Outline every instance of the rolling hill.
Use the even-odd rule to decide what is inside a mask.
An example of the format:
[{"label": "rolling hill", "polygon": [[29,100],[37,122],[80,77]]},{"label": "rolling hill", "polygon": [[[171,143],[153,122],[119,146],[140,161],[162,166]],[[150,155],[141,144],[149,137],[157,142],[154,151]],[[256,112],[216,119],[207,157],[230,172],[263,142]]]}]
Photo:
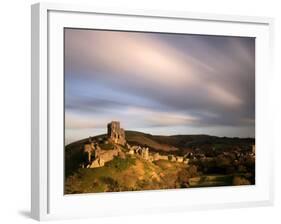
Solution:
[{"label": "rolling hill", "polygon": [[[199,155],[198,159],[190,159],[189,164],[179,163],[169,160],[148,161],[137,155],[128,155],[128,146],[108,142],[106,134],[90,137],[95,140],[103,150],[109,150],[112,148],[119,148],[124,154],[123,158],[118,156],[101,167],[92,169],[90,168],[81,167],[85,159],[84,145],[89,143],[89,138],[84,139],[71,143],[65,147],[65,193],[68,194],[98,192],[119,191],[126,191],[164,189],[194,187],[219,186],[249,184],[254,184],[255,180],[255,160],[250,155],[252,145],[256,143],[254,138],[234,138],[220,137],[205,135],[178,135],[168,136],[154,135],[133,131],[125,131],[126,141],[130,146],[148,147],[150,152],[178,156],[184,156],[188,153]],[[200,153],[205,155],[200,159]],[[238,158],[238,154],[243,156]]]},{"label": "rolling hill", "polygon": [[132,131],[126,131],[126,139],[129,144],[137,144],[142,146],[146,146],[156,151],[171,152],[175,151],[175,153],[184,154],[187,150],[191,150],[197,148],[201,148],[201,150],[205,150],[210,147],[214,147],[218,149],[223,148],[226,150],[235,147],[249,147],[255,143],[255,138],[237,138],[221,137],[206,135],[173,135],[169,136],[157,135],[153,135],[140,132]]},{"label": "rolling hill", "polygon": [[[208,153],[211,149],[215,148],[217,152],[218,151],[230,151],[238,147],[244,150],[249,150],[256,140],[252,138],[234,138],[220,137],[205,135],[174,135],[170,136],[154,135],[149,134],[140,132],[132,131],[125,131],[126,138],[127,142],[131,145],[137,145],[146,147],[150,147],[149,148],[151,152],[158,152],[162,154],[169,154],[180,155],[182,156],[188,152],[193,152],[199,149],[200,152]],[[68,144],[65,148],[65,172],[66,176],[67,176],[77,169],[83,158],[83,153],[82,153],[84,144],[88,143],[89,139],[87,138]],[[97,139],[106,137],[106,134],[101,134],[92,138]]]}]

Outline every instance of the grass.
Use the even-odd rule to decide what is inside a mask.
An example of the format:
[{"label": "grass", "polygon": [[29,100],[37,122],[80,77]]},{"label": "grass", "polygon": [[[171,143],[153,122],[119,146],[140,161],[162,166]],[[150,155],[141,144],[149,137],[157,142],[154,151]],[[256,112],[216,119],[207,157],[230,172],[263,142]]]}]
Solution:
[{"label": "grass", "polygon": [[106,167],[99,167],[101,168],[91,169],[79,169],[77,173],[73,176],[67,179],[66,184],[67,185],[69,181],[69,179],[74,179],[74,180],[71,184],[70,188],[66,189],[66,193],[71,193],[72,191],[76,191],[81,193],[98,192],[102,192],[106,190],[106,184],[100,180],[105,177],[109,177],[113,175],[112,170]]},{"label": "grass", "polygon": [[135,165],[135,158],[125,157],[127,158],[123,159],[119,157],[115,157],[113,160],[107,163],[106,163],[105,167],[113,169],[119,172],[125,170],[130,167],[130,166]]},{"label": "grass", "polygon": [[158,161],[154,161],[153,163],[158,166],[162,169],[165,169],[163,170],[167,169],[171,169],[173,166],[173,162],[165,160],[156,160]]},{"label": "grass", "polygon": [[[206,175],[202,176],[202,173],[196,173],[197,171],[188,170],[196,165],[188,165],[181,163],[173,162],[165,160],[160,160],[152,162],[148,161],[136,156],[128,156],[123,159],[119,157],[115,157],[112,161],[106,163],[105,166],[93,169],[82,168],[78,169],[75,173],[66,179],[65,188],[65,194],[86,193],[107,192],[130,191],[165,189],[169,189],[185,187],[206,187],[217,186],[234,185],[249,184],[249,176],[236,173],[231,175]],[[179,179],[181,175],[188,178]],[[190,174],[181,172],[187,170]],[[185,181],[188,185],[182,185]],[[235,183],[233,181],[236,176]]]},{"label": "grass", "polygon": [[190,178],[189,181],[190,187],[197,187],[214,186],[221,186],[232,185],[233,175],[210,175],[206,176],[203,176]]},{"label": "grass", "polygon": [[112,161],[108,162],[105,166],[93,169],[82,168],[78,169],[76,173],[66,179],[65,188],[65,194],[82,193],[98,192],[113,191],[120,191],[122,188],[118,180],[122,175],[122,171],[126,170],[131,166],[135,164],[135,158],[129,158],[122,159],[116,156]]}]

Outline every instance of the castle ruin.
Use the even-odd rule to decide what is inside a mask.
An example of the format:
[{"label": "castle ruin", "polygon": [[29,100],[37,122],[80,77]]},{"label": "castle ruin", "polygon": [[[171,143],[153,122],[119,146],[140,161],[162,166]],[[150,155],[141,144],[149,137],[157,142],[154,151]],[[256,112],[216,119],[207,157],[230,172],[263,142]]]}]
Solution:
[{"label": "castle ruin", "polygon": [[[96,139],[89,136],[88,142],[84,146],[83,150],[87,157],[86,160],[86,164],[81,164],[82,167],[91,168],[96,168],[104,166],[108,162],[114,159],[115,157],[126,158],[126,155],[141,158],[148,161],[167,160],[174,162],[184,163],[187,164],[189,159],[180,156],[168,155],[161,155],[158,153],[149,152],[149,148],[137,145],[130,146],[126,141],[125,137],[125,133],[124,129],[120,128],[120,121],[111,121],[107,126],[108,132],[106,138],[100,138]],[[110,142],[113,143],[113,148],[102,148],[106,145],[110,145]]]},{"label": "castle ruin", "polygon": [[125,132],[123,128],[120,128],[120,122],[116,121],[111,121],[107,126],[107,131],[108,129],[107,136],[108,134],[108,139],[114,143],[122,145],[125,145],[126,141],[125,136]]}]

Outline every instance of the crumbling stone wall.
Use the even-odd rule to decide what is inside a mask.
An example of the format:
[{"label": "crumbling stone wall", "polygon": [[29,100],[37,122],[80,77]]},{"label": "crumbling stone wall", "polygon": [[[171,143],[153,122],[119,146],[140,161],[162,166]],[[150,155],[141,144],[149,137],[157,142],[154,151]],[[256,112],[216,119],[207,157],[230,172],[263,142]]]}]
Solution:
[{"label": "crumbling stone wall", "polygon": [[89,167],[90,168],[95,168],[104,166],[105,161],[103,159],[99,158],[98,158],[93,161],[92,162]]},{"label": "crumbling stone wall", "polygon": [[88,162],[91,162],[92,158],[92,154],[94,150],[91,144],[85,144],[84,147],[84,152],[88,154]]},{"label": "crumbling stone wall", "polygon": [[119,149],[116,149],[112,150],[99,150],[99,152],[98,156],[96,156],[94,160],[92,160],[88,167],[91,168],[95,168],[104,166],[106,162],[108,162],[114,159],[115,156],[120,156],[120,151]]},{"label": "crumbling stone wall", "polygon": [[141,151],[141,155],[143,159],[148,160],[149,160],[150,156],[149,158],[149,149],[147,148],[142,148]]}]

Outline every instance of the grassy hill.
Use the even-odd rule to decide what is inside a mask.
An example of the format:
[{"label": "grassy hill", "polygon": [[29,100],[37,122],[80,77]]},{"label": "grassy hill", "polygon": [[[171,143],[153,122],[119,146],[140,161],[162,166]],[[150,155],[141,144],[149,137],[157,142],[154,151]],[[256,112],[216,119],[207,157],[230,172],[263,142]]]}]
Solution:
[{"label": "grassy hill", "polygon": [[[126,138],[127,142],[131,145],[137,145],[149,147],[150,151],[159,152],[163,154],[168,154],[183,155],[187,152],[192,151],[199,147],[202,152],[207,152],[214,148],[218,151],[229,151],[237,147],[245,150],[249,150],[252,144],[255,144],[255,139],[251,138],[236,138],[220,137],[205,135],[174,135],[170,136],[154,135],[133,131],[125,131]],[[77,169],[83,158],[83,145],[88,142],[88,138],[71,143],[65,147],[65,172],[66,176],[67,176]],[[104,138],[107,134],[103,134],[93,137],[96,139],[100,138]]]},{"label": "grassy hill", "polygon": [[160,160],[152,162],[143,159],[139,157],[130,156],[123,159],[116,157],[105,165],[105,166],[93,169],[80,168],[65,180],[65,194],[91,193],[106,192],[132,191],[151,190],[170,189],[194,187],[202,187],[223,186],[247,184],[251,184],[244,176],[244,174],[222,174],[203,175],[198,171],[196,166],[164,160]]},{"label": "grassy hill", "polygon": [[[77,141],[70,144],[65,147],[65,194],[80,193],[118,191],[150,190],[155,189],[166,189],[186,187],[195,187],[249,184],[254,184],[255,162],[253,158],[244,157],[239,160],[235,159],[235,153],[225,157],[224,152],[233,152],[238,150],[248,152],[251,150],[251,145],[255,143],[255,139],[251,138],[234,138],[220,137],[205,135],[180,135],[166,136],[154,135],[133,131],[126,131],[125,133],[127,142],[131,145],[136,145],[149,147],[150,152],[158,152],[162,154],[184,155],[188,152],[203,153],[207,156],[207,159],[190,161],[188,165],[186,164],[169,161],[160,160],[152,162],[144,160],[138,156],[130,156],[128,155],[124,158],[116,157],[112,160],[106,163],[105,166],[93,169],[81,168],[81,163],[85,161],[84,144],[90,142],[88,138]],[[98,145],[105,150],[108,143],[103,141]],[[97,140],[102,139],[106,139],[106,134],[93,137]]]},{"label": "grassy hill", "polygon": [[155,151],[169,152],[175,152],[175,154],[183,154],[187,151],[192,149],[199,148],[204,151],[211,148],[215,148],[219,150],[221,149],[225,150],[235,148],[233,147],[248,148],[252,145],[256,143],[254,138],[238,138],[220,137],[205,135],[174,135],[170,136],[154,135],[133,131],[126,131],[126,137],[127,141],[131,144],[137,144],[142,146],[146,146]]},{"label": "grassy hill", "polygon": [[186,169],[188,165],[162,160],[163,161],[150,162],[138,157],[127,157],[123,159],[116,157],[112,161],[108,162],[105,166],[93,169],[79,169],[71,176],[66,179],[65,190],[66,194],[82,193],[101,192],[131,191],[162,189],[180,188],[180,183],[178,180],[178,174],[182,169]]}]

